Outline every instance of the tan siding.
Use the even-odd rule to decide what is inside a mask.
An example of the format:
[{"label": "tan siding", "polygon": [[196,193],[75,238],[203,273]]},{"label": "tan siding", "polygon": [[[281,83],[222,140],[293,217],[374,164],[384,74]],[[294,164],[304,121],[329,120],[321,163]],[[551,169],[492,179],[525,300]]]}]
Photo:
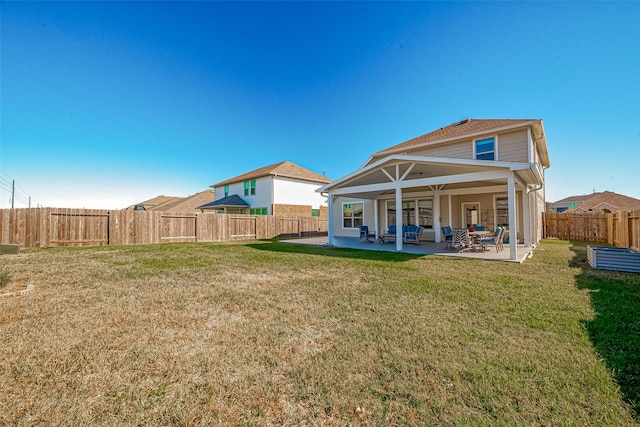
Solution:
[{"label": "tan siding", "polygon": [[528,162],[528,138],[526,129],[521,131],[498,135],[498,161],[519,162]]},{"label": "tan siding", "polygon": [[368,226],[372,233],[375,229],[374,200],[356,199],[337,197],[334,199],[333,212],[333,232],[335,236],[359,236],[359,229],[343,228],[342,207],[343,203],[353,203],[364,202],[364,225]]},{"label": "tan siding", "polygon": [[419,156],[438,157],[453,158],[468,159],[472,159],[473,155],[473,149],[471,139],[466,141],[449,144],[423,148],[414,152],[409,152],[406,154]]}]

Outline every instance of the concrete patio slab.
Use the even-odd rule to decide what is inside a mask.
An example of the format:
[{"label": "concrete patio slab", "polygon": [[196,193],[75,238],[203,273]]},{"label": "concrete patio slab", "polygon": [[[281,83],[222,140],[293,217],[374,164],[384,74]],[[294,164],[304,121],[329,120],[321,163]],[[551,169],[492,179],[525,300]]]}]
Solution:
[{"label": "concrete patio slab", "polygon": [[[428,255],[449,256],[496,261],[510,261],[508,248],[505,244],[505,249],[500,252],[496,252],[493,248],[482,252],[469,250],[460,252],[454,249],[446,248],[445,243],[425,242],[421,242],[420,245],[408,244],[404,244],[402,252],[421,255]],[[369,250],[396,252],[396,248],[395,243],[362,242],[358,237],[334,237],[334,247]],[[281,240],[281,242],[295,244],[323,246],[328,244],[328,239],[325,235],[320,237],[316,237]],[[517,260],[511,262],[522,262],[531,255],[534,248],[519,244],[517,247]]]}]

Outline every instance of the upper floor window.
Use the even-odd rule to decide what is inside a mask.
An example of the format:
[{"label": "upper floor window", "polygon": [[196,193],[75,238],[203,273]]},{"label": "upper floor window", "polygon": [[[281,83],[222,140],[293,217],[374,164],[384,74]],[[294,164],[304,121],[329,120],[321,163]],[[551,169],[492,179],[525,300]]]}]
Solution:
[{"label": "upper floor window", "polygon": [[230,186],[226,185],[224,187],[224,197],[228,197],[229,195],[229,187]]},{"label": "upper floor window", "polygon": [[495,152],[496,154],[495,145],[495,137],[490,137],[492,138],[488,138],[477,140],[474,143],[475,159],[480,160],[496,160]]},{"label": "upper floor window", "polygon": [[254,195],[256,194],[256,180],[253,180],[249,181],[245,181],[244,184],[244,194],[245,196]]}]

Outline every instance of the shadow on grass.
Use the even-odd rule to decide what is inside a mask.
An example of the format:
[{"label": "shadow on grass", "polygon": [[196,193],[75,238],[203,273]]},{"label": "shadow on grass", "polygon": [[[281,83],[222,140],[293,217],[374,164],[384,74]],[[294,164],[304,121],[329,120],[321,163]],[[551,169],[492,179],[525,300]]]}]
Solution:
[{"label": "shadow on grass", "polygon": [[425,255],[404,253],[343,248],[297,244],[281,243],[276,240],[261,240],[260,243],[250,243],[245,246],[258,250],[285,253],[291,253],[317,255],[341,258],[347,258],[369,260],[392,262],[404,262],[422,257]]},{"label": "shadow on grass", "polygon": [[583,242],[571,242],[571,249],[575,254],[571,262],[572,266],[579,267],[583,270],[576,278],[577,288],[589,290],[596,317],[591,321],[585,322],[585,327],[596,350],[606,363],[618,385],[625,401],[631,405],[634,417],[640,420],[640,274],[600,270],[591,268],[587,260],[587,244]]}]

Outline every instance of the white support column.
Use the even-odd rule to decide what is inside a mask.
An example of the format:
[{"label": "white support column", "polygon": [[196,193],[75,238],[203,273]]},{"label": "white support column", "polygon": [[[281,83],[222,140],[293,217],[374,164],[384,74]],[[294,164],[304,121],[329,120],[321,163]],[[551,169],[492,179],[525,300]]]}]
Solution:
[{"label": "white support column", "polygon": [[376,238],[378,238],[380,234],[379,235],[378,212],[378,199],[374,199],[374,230]]},{"label": "white support column", "polygon": [[530,200],[531,196],[529,192],[528,194],[526,187],[522,192],[523,196],[523,224],[524,240],[524,244],[527,248],[531,246],[531,232],[532,228],[531,219],[531,205]]},{"label": "white support column", "polygon": [[396,199],[396,247],[397,251],[403,251],[403,236],[402,232],[403,220],[402,192],[402,190],[400,187],[396,187],[395,193]]},{"label": "white support column", "polygon": [[441,233],[440,210],[440,192],[435,190],[434,195],[433,204],[433,208],[435,240],[436,244],[441,242]]},{"label": "white support column", "polygon": [[509,236],[510,260],[517,261],[517,220],[515,182],[515,176],[513,172],[510,172],[508,179],[508,187],[507,191],[508,195],[508,208],[509,218],[508,220]]},{"label": "white support column", "polygon": [[334,216],[333,207],[333,200],[334,196],[333,195],[329,195],[327,200],[328,204],[328,244],[329,246],[333,246],[333,214]]}]

